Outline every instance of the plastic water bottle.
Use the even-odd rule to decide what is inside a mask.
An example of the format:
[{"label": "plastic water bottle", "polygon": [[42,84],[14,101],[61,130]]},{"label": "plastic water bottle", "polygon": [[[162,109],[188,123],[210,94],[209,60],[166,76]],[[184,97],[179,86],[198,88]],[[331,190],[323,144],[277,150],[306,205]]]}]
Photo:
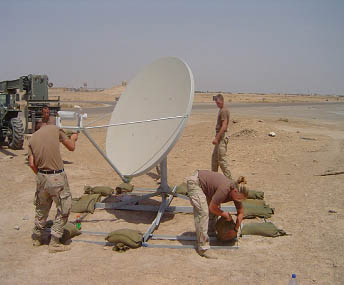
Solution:
[{"label": "plastic water bottle", "polygon": [[288,285],[297,285],[297,283],[296,274],[292,274],[292,276],[290,280],[289,281]]},{"label": "plastic water bottle", "polygon": [[76,227],[79,231],[81,228],[81,222],[80,215],[77,215],[76,220]]}]

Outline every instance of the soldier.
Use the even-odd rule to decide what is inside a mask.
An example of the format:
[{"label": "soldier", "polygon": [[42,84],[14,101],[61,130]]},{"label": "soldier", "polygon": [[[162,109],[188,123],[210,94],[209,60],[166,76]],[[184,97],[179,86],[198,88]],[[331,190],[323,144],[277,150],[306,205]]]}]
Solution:
[{"label": "soldier", "polygon": [[56,124],[55,117],[51,116],[50,115],[50,110],[48,106],[46,105],[45,104],[42,108],[42,118],[41,123],[46,123],[48,125],[54,125]]},{"label": "soldier", "polygon": [[71,195],[60,152],[60,142],[70,151],[74,151],[76,142],[78,138],[78,134],[73,134],[69,140],[63,131],[54,125],[49,125],[39,122],[37,131],[32,136],[29,142],[28,152],[29,154],[29,164],[34,173],[37,175],[36,180],[37,184],[34,203],[36,207],[35,212],[35,224],[32,237],[34,246],[39,246],[43,244],[43,234],[50,209],[53,201],[56,205],[57,211],[53,225],[51,229],[51,239],[49,245],[49,252],[56,252],[69,250],[69,248],[61,244],[59,240],[63,234],[63,228],[68,220],[71,206]]},{"label": "soldier", "polygon": [[200,256],[208,258],[217,258],[206,252],[210,248],[209,241],[209,236],[215,236],[215,225],[219,216],[223,217],[228,221],[232,220],[231,214],[220,209],[221,204],[233,200],[237,210],[237,215],[236,224],[234,230],[229,232],[228,236],[230,240],[236,237],[243,218],[244,212],[241,201],[247,198],[248,194],[248,190],[245,186],[245,181],[244,177],[240,177],[238,181],[231,180],[221,174],[206,170],[196,170],[192,176],[186,178],[187,184],[188,195],[193,208],[194,218],[197,240],[197,251]]},{"label": "soldier", "polygon": [[229,122],[230,115],[228,109],[224,105],[224,99],[222,94],[217,94],[214,98],[216,104],[219,109],[216,126],[216,135],[212,142],[214,145],[214,149],[212,155],[212,159],[211,168],[213,172],[218,172],[219,165],[223,173],[227,178],[231,179],[231,173],[229,167],[228,160],[226,155],[227,151],[227,147],[229,139],[227,135],[227,131]]}]

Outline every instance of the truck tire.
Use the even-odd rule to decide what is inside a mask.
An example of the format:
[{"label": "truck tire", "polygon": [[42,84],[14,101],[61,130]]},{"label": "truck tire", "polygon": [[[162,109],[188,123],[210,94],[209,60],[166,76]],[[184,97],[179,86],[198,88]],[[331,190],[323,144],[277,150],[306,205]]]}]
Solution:
[{"label": "truck tire", "polygon": [[8,143],[10,148],[13,149],[18,150],[23,148],[24,136],[24,129],[22,121],[20,118],[12,118],[10,122],[10,126],[11,130],[10,129],[10,134],[8,137]]}]

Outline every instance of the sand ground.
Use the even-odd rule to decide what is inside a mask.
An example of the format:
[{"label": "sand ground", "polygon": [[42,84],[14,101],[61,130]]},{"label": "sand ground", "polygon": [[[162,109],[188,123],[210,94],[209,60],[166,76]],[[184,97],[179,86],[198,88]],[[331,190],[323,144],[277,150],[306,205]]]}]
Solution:
[{"label": "sand ground", "polygon": [[[34,219],[34,207],[32,203],[35,190],[35,178],[26,161],[27,141],[23,150],[15,151],[6,148],[0,149],[0,204],[0,284],[7,284],[114,284],[277,284],[287,284],[290,273],[296,273],[300,284],[344,284],[344,175],[316,176],[328,170],[343,171],[344,145],[343,121],[331,122],[324,120],[311,120],[300,118],[288,118],[288,122],[279,120],[280,116],[271,116],[233,112],[229,129],[231,137],[228,154],[233,176],[246,175],[250,188],[265,192],[265,199],[276,211],[271,221],[292,235],[278,238],[248,237],[239,240],[239,250],[216,250],[218,260],[208,260],[200,257],[192,250],[141,248],[123,253],[117,253],[100,245],[72,241],[70,252],[50,254],[46,245],[33,249],[30,237]],[[193,113],[181,137],[168,157],[168,179],[170,185],[180,184],[186,176],[196,169],[210,169],[210,164],[216,112],[199,110]],[[83,194],[83,184],[117,186],[121,181],[85,137],[80,135],[76,151],[72,153],[61,149],[73,197]],[[121,228],[132,228],[145,231],[155,217],[153,213],[96,210],[94,214],[88,216],[82,224],[83,230],[108,232]],[[176,235],[194,231],[192,214],[166,214],[156,234]],[[153,172],[133,179],[136,187],[157,187]],[[93,138],[103,147],[105,143],[105,129],[92,131]],[[103,241],[102,237],[82,235],[74,239]],[[172,205],[188,205],[188,201],[176,198]],[[72,98],[65,94],[71,100],[81,100],[83,93]],[[271,130],[278,134],[274,138],[267,135]],[[76,214],[71,214],[70,219],[75,219]],[[49,217],[54,217],[54,209]]]}]

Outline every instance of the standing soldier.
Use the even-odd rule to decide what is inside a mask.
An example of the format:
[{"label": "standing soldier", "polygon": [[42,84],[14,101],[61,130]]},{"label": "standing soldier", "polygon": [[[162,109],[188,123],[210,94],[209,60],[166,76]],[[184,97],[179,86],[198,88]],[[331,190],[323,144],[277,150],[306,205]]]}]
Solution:
[{"label": "standing soldier", "polygon": [[216,126],[216,135],[212,142],[214,145],[214,149],[212,155],[212,163],[211,168],[213,172],[218,172],[219,165],[223,173],[226,177],[230,179],[232,178],[226,154],[227,154],[227,147],[229,139],[227,135],[227,131],[229,122],[230,115],[228,109],[224,105],[224,98],[221,94],[217,94],[214,98],[216,104],[219,109]]},{"label": "standing soldier", "polygon": [[49,246],[49,252],[56,252],[70,250],[65,245],[61,244],[59,240],[63,234],[63,228],[68,220],[71,206],[71,195],[60,152],[60,142],[70,151],[74,151],[76,142],[78,138],[78,134],[73,134],[69,140],[63,131],[54,125],[49,125],[39,122],[37,130],[32,136],[29,142],[28,153],[29,151],[29,164],[34,173],[37,175],[36,180],[37,184],[34,205],[36,206],[35,213],[35,224],[32,237],[34,246],[40,246],[43,242],[42,240],[49,212],[54,201],[57,209],[57,213],[51,231],[51,238]]},{"label": "standing soldier", "polygon": [[193,209],[197,240],[197,251],[200,256],[208,258],[217,258],[206,252],[210,249],[209,240],[209,236],[215,236],[215,225],[219,216],[223,217],[228,221],[232,220],[230,213],[222,211],[220,207],[222,203],[233,201],[236,207],[237,212],[237,216],[235,228],[229,232],[228,236],[230,240],[236,237],[244,215],[244,210],[241,201],[247,198],[248,194],[248,191],[245,185],[245,180],[242,176],[237,181],[231,180],[221,174],[206,170],[197,170],[190,176],[186,178],[187,182],[188,195]]},{"label": "standing soldier", "polygon": [[42,108],[42,118],[41,123],[44,123],[48,125],[54,125],[56,124],[55,117],[51,116],[50,115],[50,110],[48,106],[46,105],[45,104]]}]

